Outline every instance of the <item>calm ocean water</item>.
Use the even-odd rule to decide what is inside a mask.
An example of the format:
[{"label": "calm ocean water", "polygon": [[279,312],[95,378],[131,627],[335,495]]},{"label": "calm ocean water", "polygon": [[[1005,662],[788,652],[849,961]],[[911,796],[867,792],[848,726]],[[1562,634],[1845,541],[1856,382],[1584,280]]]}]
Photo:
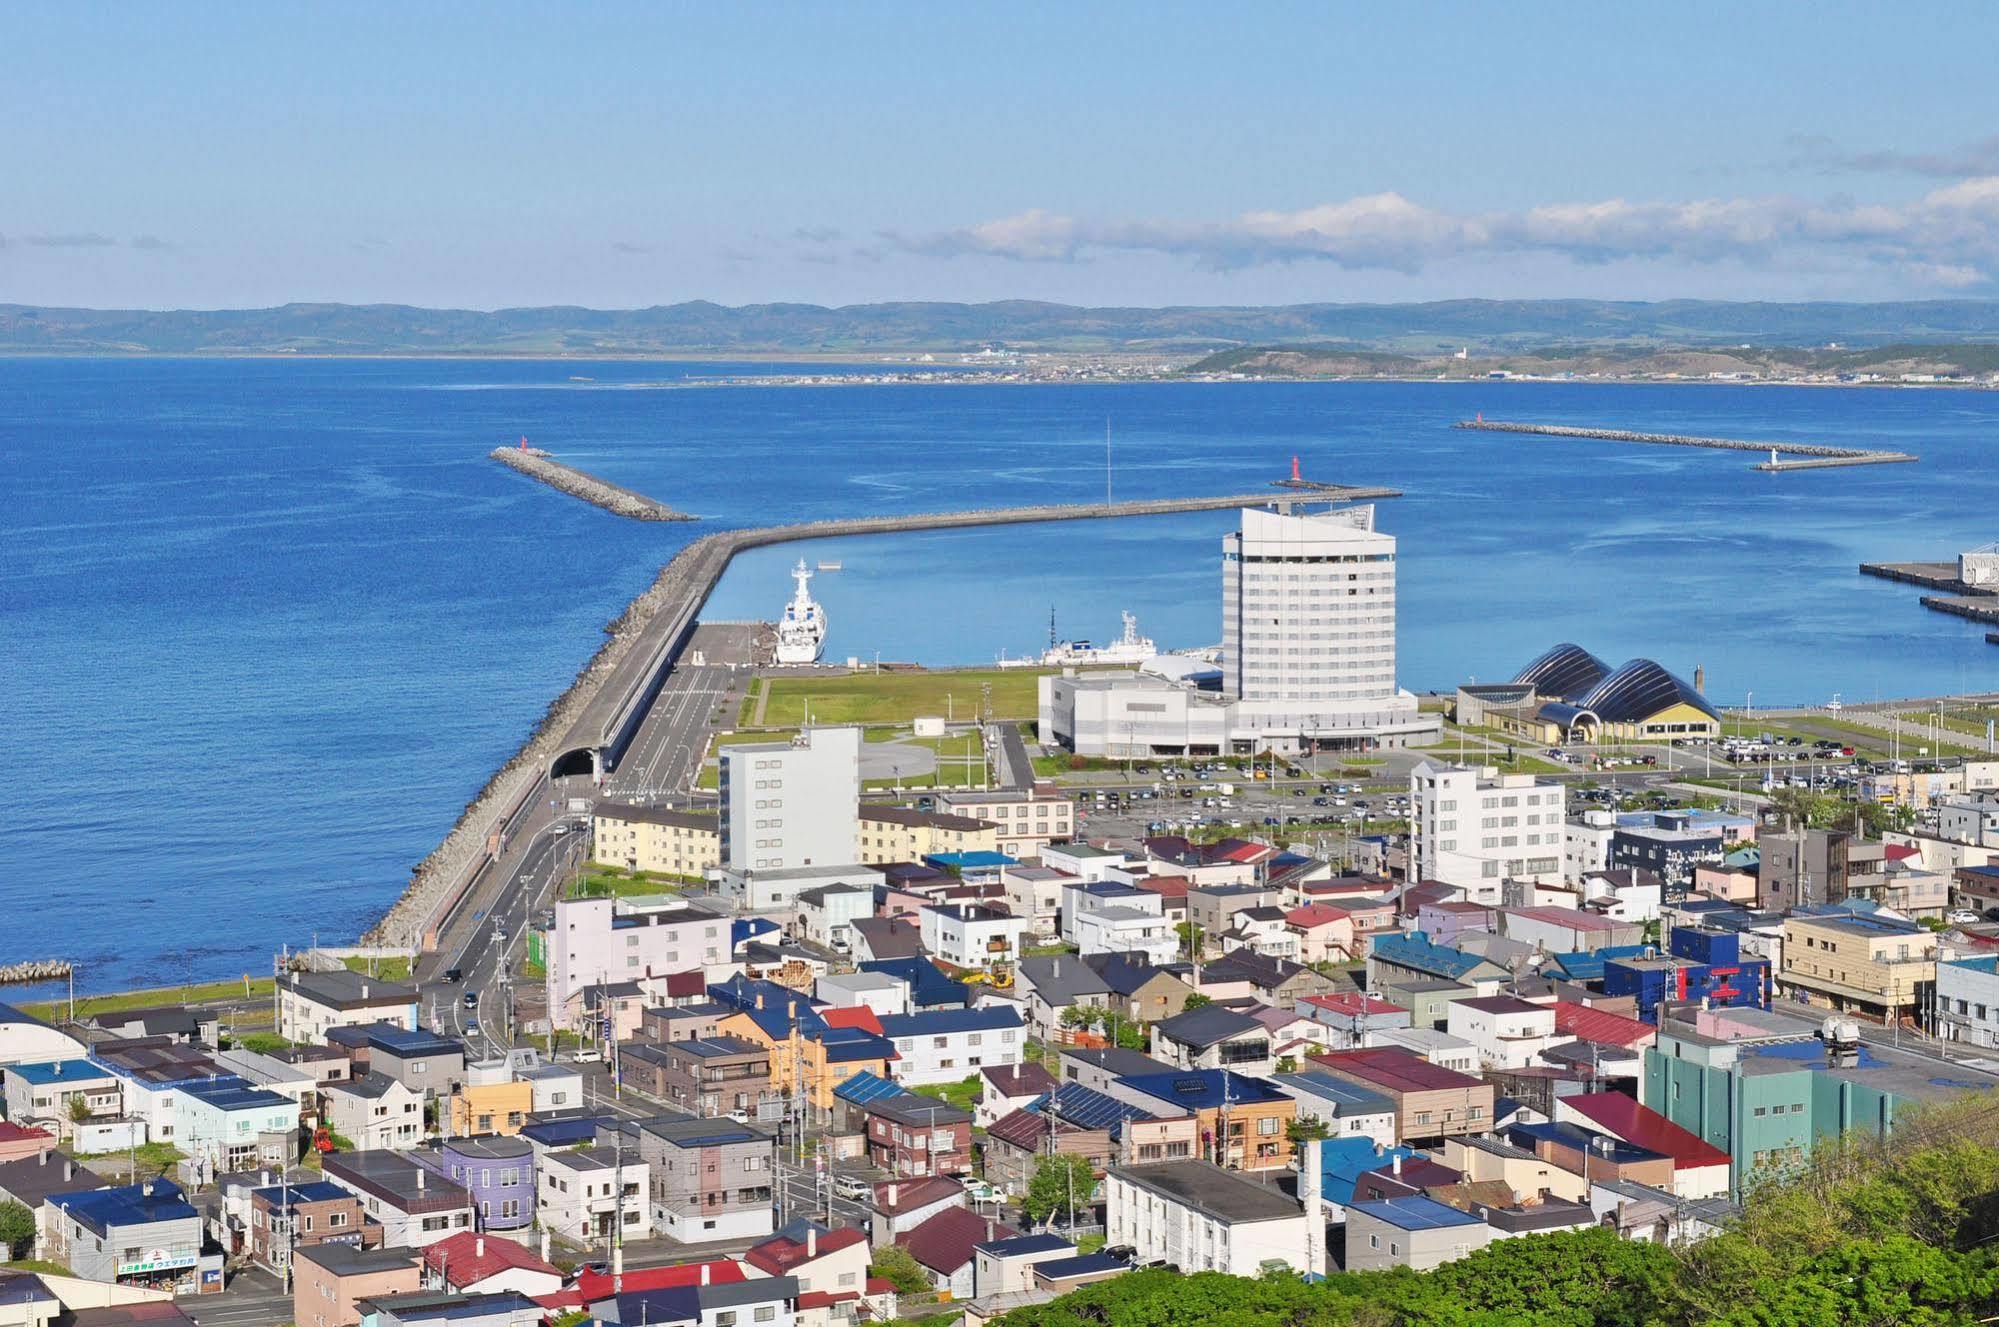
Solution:
[{"label": "calm ocean water", "polygon": [[[1112,421],[1114,493],[1123,498],[1221,491],[1268,482],[1299,456],[1308,476],[1405,488],[1379,519],[1401,542],[1401,680],[1418,689],[1507,676],[1548,643],[1574,638],[1612,661],[1645,653],[1682,672],[1705,665],[1711,695],[1730,704],[1914,695],[1999,685],[1999,653],[1976,627],[1921,610],[1913,592],[1857,577],[1860,560],[1938,558],[1999,537],[1999,395],[1973,392],[1524,384],[1301,384],[683,389],[675,385],[742,366],[480,362],[0,361],[0,646],[6,773],[0,777],[0,961],[67,955],[87,988],[263,972],[279,942],[351,937],[370,922],[599,641],[599,630],[698,526],[625,523],[504,471],[483,454],[519,436],[716,523],[1102,498],[1105,417]],[[1108,637],[1127,608],[1163,647],[1213,643],[1219,633],[1217,544],[1231,517],[1212,515],[874,538],[757,551],[737,562],[708,615],[767,618],[782,604],[795,557],[845,563],[814,583],[832,621],[828,656],[972,664],[1041,647],[1051,606],[1063,636]],[[1491,417],[1898,447],[1922,454],[1921,464],[1774,476],[1751,472],[1747,455],[1458,433],[1445,426],[1479,409]]]}]

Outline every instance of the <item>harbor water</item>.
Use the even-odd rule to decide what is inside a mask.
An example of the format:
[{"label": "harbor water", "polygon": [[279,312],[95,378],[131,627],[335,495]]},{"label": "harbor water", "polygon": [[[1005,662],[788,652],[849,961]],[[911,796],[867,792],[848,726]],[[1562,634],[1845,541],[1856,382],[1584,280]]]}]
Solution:
[{"label": "harbor water", "polygon": [[[1911,588],[1859,576],[1858,562],[1941,559],[1999,536],[1999,392],[1498,383],[983,385],[724,388],[697,384],[771,366],[551,362],[0,360],[0,548],[0,724],[9,761],[0,783],[0,901],[12,919],[0,960],[72,959],[80,990],[266,972],[278,943],[352,937],[395,898],[413,867],[599,643],[601,629],[674,550],[706,529],[847,515],[1102,499],[1232,492],[1283,476],[1296,454],[1308,478],[1403,488],[1378,521],[1400,539],[1400,676],[1418,690],[1506,677],[1549,643],[1571,638],[1612,661],[1645,653],[1688,675],[1699,664],[1718,702],[1768,704],[1929,694],[1999,686],[1999,655],[1976,624],[1922,610]],[[1050,608],[1063,638],[1113,639],[1126,608],[1162,647],[1211,645],[1219,635],[1219,542],[1232,517],[1213,514],[846,539],[756,550],[736,561],[707,616],[774,619],[791,591],[791,564],[841,563],[811,583],[831,622],[825,657],[972,665],[1046,648]],[[1729,453],[1452,430],[1477,412],[1534,422],[1913,451],[1919,464],[1774,474],[1754,473]],[[503,469],[485,454],[522,436],[566,462],[702,518],[692,525],[627,522]]]}]

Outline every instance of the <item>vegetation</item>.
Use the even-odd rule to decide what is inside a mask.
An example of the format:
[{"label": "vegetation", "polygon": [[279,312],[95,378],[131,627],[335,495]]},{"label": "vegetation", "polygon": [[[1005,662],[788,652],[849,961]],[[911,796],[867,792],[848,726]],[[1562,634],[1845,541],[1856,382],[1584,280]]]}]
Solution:
[{"label": "vegetation", "polygon": [[1038,677],[1047,670],[1031,669],[982,670],[866,672],[836,677],[772,678],[767,681],[764,708],[765,723],[777,727],[802,725],[807,709],[819,723],[902,724],[927,715],[968,720],[979,716],[983,687],[991,686],[992,717],[1005,721],[1034,718],[1038,709]]},{"label": "vegetation", "polygon": [[36,1234],[37,1226],[35,1214],[23,1203],[11,1199],[0,1203],[0,1245],[4,1245],[7,1259],[11,1260],[32,1242]]},{"label": "vegetation", "polygon": [[941,1100],[967,1111],[974,1110],[982,1095],[982,1079],[977,1073],[957,1082],[940,1084],[925,1084],[912,1089],[916,1094],[928,1096]]},{"label": "vegetation", "polygon": [[347,956],[342,961],[350,971],[369,975],[391,982],[406,982],[410,980],[412,960],[407,956],[370,957],[364,956]]},{"label": "vegetation", "polygon": [[184,1153],[170,1144],[154,1141],[139,1146],[135,1149],[124,1149],[103,1153],[78,1155],[77,1160],[94,1169],[123,1169],[122,1163],[129,1159],[135,1167],[135,1174],[162,1173],[185,1157]]},{"label": "vegetation", "polygon": [[1150,1038],[1144,1026],[1117,1012],[1107,1008],[1072,1005],[1063,1010],[1059,1020],[1065,1027],[1093,1031],[1112,1040],[1120,1048],[1147,1052],[1150,1048]]},{"label": "vegetation", "polygon": [[1088,1158],[1078,1154],[1059,1153],[1043,1156],[1038,1160],[1021,1203],[1022,1214],[1032,1223],[1044,1223],[1061,1213],[1072,1217],[1076,1211],[1088,1212],[1096,1184],[1093,1168]]},{"label": "vegetation", "polygon": [[932,1289],[928,1274],[907,1249],[898,1245],[889,1245],[876,1250],[868,1273],[872,1277],[888,1279],[900,1294],[916,1294]]},{"label": "vegetation", "polygon": [[[78,997],[75,1004],[78,1019],[93,1015],[164,1006],[209,1004],[271,997],[274,989],[274,978],[251,978],[246,975],[242,979],[119,992]],[[19,1007],[31,1016],[48,1020],[66,1019],[70,1014],[67,999],[25,1004]]]},{"label": "vegetation", "polygon": [[1751,1190],[1739,1221],[1704,1242],[1671,1246],[1624,1240],[1601,1228],[1504,1240],[1431,1272],[1334,1273],[1318,1284],[1282,1274],[1253,1279],[1143,1270],[1005,1316],[1004,1327],[1458,1327],[1815,1327],[1848,1324],[1969,1327],[1999,1310],[1999,1097],[1987,1093],[1905,1118],[1889,1140],[1854,1136],[1821,1145],[1804,1167]]},{"label": "vegetation", "polygon": [[254,1032],[238,1036],[232,1036],[231,1041],[235,1047],[262,1054],[269,1054],[292,1047],[296,1043],[274,1032]]},{"label": "vegetation", "polygon": [[71,1270],[64,1264],[52,1260],[31,1258],[8,1262],[0,1270],[12,1273],[38,1273],[59,1276],[72,1276]]},{"label": "vegetation", "polygon": [[567,898],[586,898],[653,895],[679,893],[683,883],[692,878],[656,872],[633,871],[610,865],[594,865],[575,878],[568,887]]}]

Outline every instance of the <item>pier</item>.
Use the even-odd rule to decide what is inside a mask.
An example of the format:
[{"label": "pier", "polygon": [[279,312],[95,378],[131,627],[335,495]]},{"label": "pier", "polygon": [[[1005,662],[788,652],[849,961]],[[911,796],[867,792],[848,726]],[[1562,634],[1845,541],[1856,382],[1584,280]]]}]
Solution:
[{"label": "pier", "polygon": [[1401,496],[1398,489],[1315,484],[1308,492],[1292,491],[846,518],[718,532],[695,539],[670,560],[655,579],[606,630],[608,638],[566,691],[551,704],[532,734],[471,802],[442,843],[413,870],[410,886],[365,939],[370,943],[430,946],[462,902],[471,895],[501,845],[539,832],[566,790],[595,793],[597,780],[622,756],[696,625],[698,614],[734,557],[748,549],[804,540],[941,529],[1165,515],[1308,503],[1367,501]]},{"label": "pier", "polygon": [[[1999,625],[1999,595],[1985,588],[1969,584],[1960,578],[1959,562],[1860,563],[1859,571],[1864,574],[1937,592],[1920,596],[1919,601],[1925,608],[1988,625]],[[1986,635],[1988,642],[1999,644],[1999,631]]]},{"label": "pier", "polygon": [[545,451],[523,447],[497,447],[489,457],[551,487],[623,517],[644,521],[692,521],[694,517],[678,512],[648,497],[552,459]]},{"label": "pier", "polygon": [[[1771,472],[1918,461],[1917,455],[1893,451],[1853,448],[1821,444],[1770,442],[1503,421],[1488,421],[1481,418],[1455,423],[1454,428],[1560,438],[1604,440],[1644,444],[1769,453],[1769,460],[1752,467],[1757,470]],[[1802,459],[1780,460],[1780,455]]]}]

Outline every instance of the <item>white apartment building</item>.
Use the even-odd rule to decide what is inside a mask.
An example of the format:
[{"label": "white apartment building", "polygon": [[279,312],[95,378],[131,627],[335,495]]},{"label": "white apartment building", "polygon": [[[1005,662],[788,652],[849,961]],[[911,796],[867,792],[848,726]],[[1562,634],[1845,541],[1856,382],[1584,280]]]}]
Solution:
[{"label": "white apartment building", "polygon": [[1999,794],[1980,792],[1944,800],[1937,806],[1938,820],[1937,831],[1940,836],[1955,842],[1984,847],[1999,847]]},{"label": "white apartment building", "polygon": [[1072,880],[1064,882],[1061,927],[1061,937],[1077,945],[1080,955],[1107,953],[1147,954],[1157,961],[1170,961],[1177,954],[1180,942],[1173,925],[1164,917],[1164,895],[1111,880],[1090,881]]},{"label": "white apartment building", "polygon": [[536,1218],[541,1228],[573,1243],[591,1246],[615,1230],[625,1239],[641,1238],[648,1233],[649,1165],[634,1150],[602,1145],[549,1152],[540,1157]]},{"label": "white apartment building", "polygon": [[1052,934],[1056,930],[1064,884],[1074,877],[1044,864],[1038,866],[1022,865],[1002,868],[1001,881],[1008,909],[1028,922],[1029,929],[1039,934]]},{"label": "white apartment building", "polygon": [[1411,772],[1411,842],[1416,854],[1409,873],[1412,879],[1438,880],[1464,889],[1470,902],[1495,905],[1502,901],[1501,883],[1508,878],[1557,885],[1563,878],[1565,838],[1565,791],[1561,784],[1541,781],[1528,774],[1501,775],[1491,768],[1475,769],[1425,760]]},{"label": "white apartment building", "polygon": [[1075,804],[1052,784],[1036,784],[1030,787],[942,792],[935,797],[937,810],[951,815],[989,822],[996,826],[997,851],[1020,860],[1037,857],[1045,845],[1070,840],[1075,832]]},{"label": "white apartment building", "polygon": [[1200,691],[1154,672],[1043,677],[1040,684],[1040,732],[1082,754],[1124,756],[1211,751],[1305,750],[1323,747],[1401,745],[1428,739],[1441,730],[1439,716],[1421,713],[1415,698],[1395,684],[1396,540],[1375,530],[1372,506],[1295,513],[1288,502],[1279,510],[1243,509],[1239,531],[1223,537],[1223,663],[1220,695]]},{"label": "white apartment building", "polygon": [[1019,1010],[1010,1003],[971,1008],[944,1008],[880,1017],[883,1033],[895,1042],[897,1057],[891,1068],[896,1081],[907,1086],[958,1082],[986,1067],[1020,1064],[1025,1048],[1026,1030]]},{"label": "white apartment building", "polygon": [[1171,1161],[1155,1164],[1111,1167],[1104,1182],[1108,1244],[1133,1246],[1138,1264],[1162,1261],[1187,1274],[1211,1270],[1237,1276],[1257,1277],[1273,1262],[1300,1272],[1324,1272],[1324,1238],[1312,1239],[1305,1208],[1274,1187],[1257,1183],[1203,1161]]},{"label": "white apartment building", "polygon": [[618,898],[558,899],[547,941],[546,977],[550,1016],[562,1025],[573,998],[586,986],[635,980],[727,964],[733,953],[732,926],[729,918],[669,896],[638,896]]},{"label": "white apartment building", "polygon": [[1019,957],[1021,935],[1026,929],[1026,921],[1001,909],[977,904],[950,904],[925,907],[918,915],[922,945],[932,957],[960,969],[989,969],[999,964],[1012,965]]},{"label": "white apartment building", "polygon": [[1617,830],[1616,813],[1603,809],[1592,809],[1583,812],[1577,819],[1566,821],[1563,826],[1563,862],[1562,879],[1565,884],[1576,885],[1587,876],[1608,870],[1611,841]]},{"label": "white apartment building", "polygon": [[803,890],[795,896],[796,915],[793,928],[798,938],[842,954],[850,953],[852,947],[854,922],[874,915],[874,893],[872,888],[854,884],[837,884]]},{"label": "white apartment building", "polygon": [[790,741],[724,747],[720,755],[720,854],[724,869],[734,872],[834,867],[858,862],[861,729],[857,727],[806,728]]},{"label": "white apartment building", "polygon": [[1447,1027],[1450,1035],[1470,1043],[1475,1049],[1482,1069],[1516,1070],[1539,1063],[1542,1050],[1577,1039],[1573,1036],[1555,1031],[1556,1012],[1552,1006],[1537,1005],[1509,995],[1458,1000],[1447,1008]]},{"label": "white apartment building", "polygon": [[1999,1047],[1999,957],[1983,955],[1938,962],[1934,990],[1934,1024],[1938,1038],[1984,1048]]}]

